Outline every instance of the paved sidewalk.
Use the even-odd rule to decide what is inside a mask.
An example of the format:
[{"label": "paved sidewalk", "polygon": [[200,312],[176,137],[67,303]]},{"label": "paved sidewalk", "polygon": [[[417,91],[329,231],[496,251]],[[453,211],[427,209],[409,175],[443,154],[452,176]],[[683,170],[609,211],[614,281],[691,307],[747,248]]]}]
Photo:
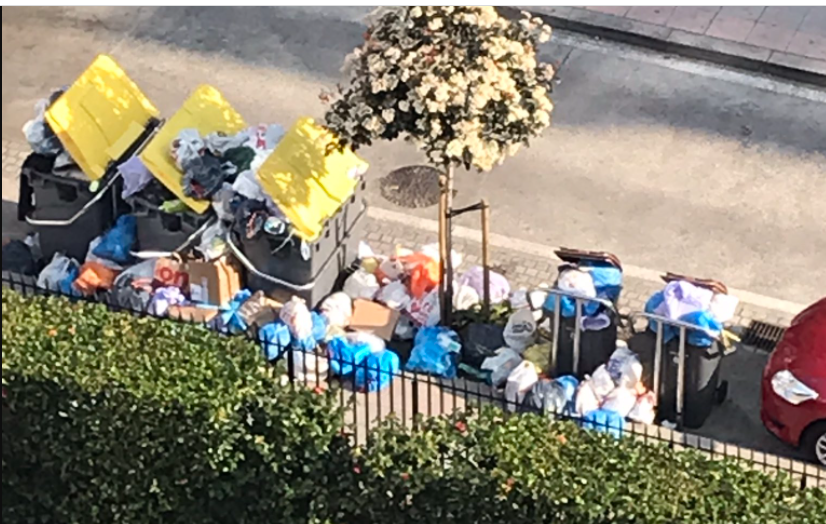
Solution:
[{"label": "paved sidewalk", "polygon": [[564,7],[516,6],[546,17],[554,26],[650,46],[660,49],[738,67],[765,72],[826,86],[826,7],[723,7],[701,6],[664,7],[642,6]]}]

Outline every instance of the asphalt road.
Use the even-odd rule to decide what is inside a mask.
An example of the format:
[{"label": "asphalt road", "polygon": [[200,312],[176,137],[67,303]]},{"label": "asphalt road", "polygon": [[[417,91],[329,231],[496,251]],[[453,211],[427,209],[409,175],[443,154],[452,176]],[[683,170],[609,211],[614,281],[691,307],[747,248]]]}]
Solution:
[{"label": "asphalt road", "polygon": [[[826,295],[826,205],[826,92],[788,85],[699,63],[558,33],[542,54],[561,65],[553,128],[527,150],[490,174],[459,173],[459,204],[487,197],[492,203],[494,232],[532,242],[615,251],[625,263],[646,268],[677,271],[718,278],[733,287],[804,304]],[[323,116],[324,107],[317,95],[340,80],[339,67],[346,53],[362,41],[364,8],[4,8],[2,12],[2,137],[17,139],[35,101],[55,87],[68,83],[100,52],[113,54],[168,116],[193,88],[205,82],[217,86],[248,120],[289,124],[301,115]],[[421,154],[402,143],[378,145],[362,153],[372,163],[371,176],[378,179],[396,167],[422,162]],[[382,199],[374,183],[371,205],[434,219],[435,209],[405,210]],[[4,196],[12,193],[10,181],[4,178]]]}]

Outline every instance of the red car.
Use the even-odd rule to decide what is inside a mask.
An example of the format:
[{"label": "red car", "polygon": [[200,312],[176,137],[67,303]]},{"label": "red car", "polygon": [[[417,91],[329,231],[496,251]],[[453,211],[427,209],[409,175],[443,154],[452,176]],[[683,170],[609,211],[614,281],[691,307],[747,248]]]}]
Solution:
[{"label": "red car", "polygon": [[797,316],[770,357],[763,374],[761,418],[766,428],[782,440],[801,449],[812,459],[826,467],[826,299],[823,299]]}]

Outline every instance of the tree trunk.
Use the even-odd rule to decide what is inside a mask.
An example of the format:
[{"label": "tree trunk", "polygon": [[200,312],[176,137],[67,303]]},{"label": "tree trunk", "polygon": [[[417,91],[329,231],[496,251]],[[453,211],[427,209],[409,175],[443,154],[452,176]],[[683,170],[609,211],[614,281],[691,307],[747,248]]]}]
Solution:
[{"label": "tree trunk", "polygon": [[451,218],[453,199],[454,175],[454,168],[451,164],[447,170],[445,183],[443,188],[445,205],[446,227],[444,238],[444,257],[443,262],[445,270],[443,276],[445,290],[446,314],[443,318],[443,324],[448,325],[452,322],[453,298],[453,288],[454,272],[452,256],[452,218]]},{"label": "tree trunk", "polygon": [[447,292],[445,275],[446,273],[446,263],[447,257],[446,253],[447,239],[447,218],[448,214],[446,202],[446,194],[445,189],[447,181],[447,176],[443,174],[439,176],[439,206],[438,210],[439,214],[438,218],[439,234],[438,240],[439,244],[440,266],[439,294],[440,306],[440,319],[446,319],[449,315],[449,308],[446,299]]}]

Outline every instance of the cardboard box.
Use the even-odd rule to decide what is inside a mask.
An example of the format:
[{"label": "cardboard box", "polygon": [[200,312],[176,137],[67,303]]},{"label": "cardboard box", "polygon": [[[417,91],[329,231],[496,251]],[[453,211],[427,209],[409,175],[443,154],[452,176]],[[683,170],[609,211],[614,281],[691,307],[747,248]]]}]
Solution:
[{"label": "cardboard box", "polygon": [[163,258],[156,261],[154,272],[154,283],[155,287],[176,287],[186,293],[188,289],[189,278],[185,263],[177,259],[171,258]]},{"label": "cardboard box", "polygon": [[282,303],[268,298],[263,291],[258,291],[249,298],[238,310],[238,314],[248,326],[262,327],[278,320],[278,313],[283,305]]},{"label": "cardboard box", "polygon": [[171,306],[168,310],[168,317],[172,319],[179,320],[186,322],[201,323],[209,323],[218,315],[219,311],[217,308],[209,308],[193,306]]},{"label": "cardboard box", "polygon": [[222,257],[211,262],[192,261],[187,264],[187,271],[189,279],[189,286],[190,294],[192,302],[219,306],[223,306],[229,303],[237,292],[241,289],[241,279],[240,272],[229,258]]},{"label": "cardboard box", "polygon": [[389,308],[383,305],[372,301],[362,299],[358,299],[353,302],[354,311],[349,329],[373,334],[384,340],[389,341],[392,339],[395,329],[400,317],[400,312]]}]

